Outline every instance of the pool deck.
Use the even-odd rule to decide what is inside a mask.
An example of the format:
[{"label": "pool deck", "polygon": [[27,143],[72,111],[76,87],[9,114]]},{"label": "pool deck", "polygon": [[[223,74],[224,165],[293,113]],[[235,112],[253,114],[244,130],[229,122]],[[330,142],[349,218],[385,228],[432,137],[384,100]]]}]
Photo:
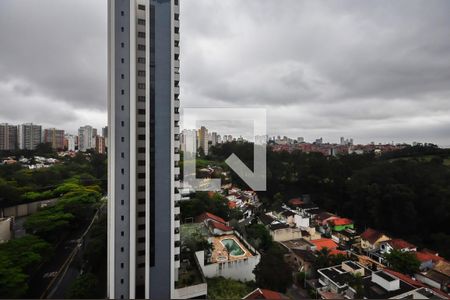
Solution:
[{"label": "pool deck", "polygon": [[[222,236],[214,237],[213,243],[214,249],[214,250],[211,257],[212,263],[223,262],[235,261],[240,260],[251,257],[253,256],[249,250],[243,245],[235,235],[224,235]],[[240,247],[245,253],[239,256],[235,256],[231,255],[230,256],[229,260],[228,258],[227,250],[220,241],[225,240],[227,239],[233,239]],[[226,258],[222,260],[221,260],[220,257]]]}]

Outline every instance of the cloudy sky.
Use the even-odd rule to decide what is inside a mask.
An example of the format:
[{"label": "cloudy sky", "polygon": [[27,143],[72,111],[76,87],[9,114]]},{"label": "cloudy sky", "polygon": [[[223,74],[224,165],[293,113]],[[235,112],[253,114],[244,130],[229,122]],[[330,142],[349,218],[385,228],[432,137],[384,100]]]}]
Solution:
[{"label": "cloudy sky", "polygon": [[[337,142],[340,136],[353,137],[356,142],[427,141],[450,146],[450,1],[334,1],[268,0],[183,0],[181,10],[181,46],[182,102],[184,107],[249,107],[266,108],[268,112],[267,130],[270,135],[304,136],[308,141],[320,137]],[[99,127],[106,125],[106,0],[0,0],[0,122],[20,123],[30,121],[48,126],[62,127],[73,133],[80,125],[89,124]]]}]

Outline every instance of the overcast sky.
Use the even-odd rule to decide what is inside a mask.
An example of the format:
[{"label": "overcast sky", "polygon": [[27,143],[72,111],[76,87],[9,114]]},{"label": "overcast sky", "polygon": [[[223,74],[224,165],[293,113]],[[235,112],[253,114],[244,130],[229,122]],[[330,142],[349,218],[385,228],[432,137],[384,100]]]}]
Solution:
[{"label": "overcast sky", "polygon": [[[182,102],[184,107],[255,107],[268,109],[267,131],[271,135],[304,136],[308,141],[322,136],[325,140],[337,142],[340,136],[353,137],[356,142],[427,141],[450,146],[450,1],[333,1],[267,0],[181,0],[181,70]],[[106,124],[106,0],[0,0],[0,122],[34,122],[75,132],[80,125],[90,124],[100,128]]]}]

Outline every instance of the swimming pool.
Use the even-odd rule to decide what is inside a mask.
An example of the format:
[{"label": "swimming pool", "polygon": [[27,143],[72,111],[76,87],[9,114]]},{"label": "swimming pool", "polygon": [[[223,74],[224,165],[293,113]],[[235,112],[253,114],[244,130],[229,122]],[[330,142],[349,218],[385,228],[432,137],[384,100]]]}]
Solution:
[{"label": "swimming pool", "polygon": [[230,250],[230,255],[233,256],[240,256],[244,254],[245,254],[244,250],[238,245],[234,239],[224,239],[220,241],[225,248]]}]

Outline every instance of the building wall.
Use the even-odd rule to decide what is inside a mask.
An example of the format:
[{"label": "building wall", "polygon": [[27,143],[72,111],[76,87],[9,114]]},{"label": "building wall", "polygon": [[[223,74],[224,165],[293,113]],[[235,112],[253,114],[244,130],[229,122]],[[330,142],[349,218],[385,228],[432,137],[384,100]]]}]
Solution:
[{"label": "building wall", "polygon": [[53,128],[49,128],[51,129],[45,129],[44,131],[43,142],[51,144],[52,148],[56,150],[60,150],[64,149],[64,139],[65,133],[64,135],[64,130],[60,130]]},{"label": "building wall", "polygon": [[0,150],[16,150],[18,146],[17,133],[18,128],[15,126],[4,123],[5,124],[0,124]]},{"label": "building wall", "polygon": [[260,260],[260,255],[249,257],[251,258],[229,262],[209,264],[205,265],[204,251],[199,251],[195,253],[195,254],[202,270],[206,278],[222,276],[226,278],[243,281],[250,281],[255,280],[255,274],[254,276],[253,271]]},{"label": "building wall", "polygon": [[270,234],[275,242],[289,241],[288,240],[298,239],[302,237],[300,229],[296,228],[284,228],[286,229],[270,230]]},{"label": "building wall", "polygon": [[28,124],[22,124],[18,126],[18,134],[17,132],[19,149],[32,150],[34,150],[38,144],[42,143],[42,126],[38,125],[35,125],[31,123],[26,123]]},{"label": "building wall", "polygon": [[8,241],[12,238],[13,218],[0,218],[0,244]]}]

